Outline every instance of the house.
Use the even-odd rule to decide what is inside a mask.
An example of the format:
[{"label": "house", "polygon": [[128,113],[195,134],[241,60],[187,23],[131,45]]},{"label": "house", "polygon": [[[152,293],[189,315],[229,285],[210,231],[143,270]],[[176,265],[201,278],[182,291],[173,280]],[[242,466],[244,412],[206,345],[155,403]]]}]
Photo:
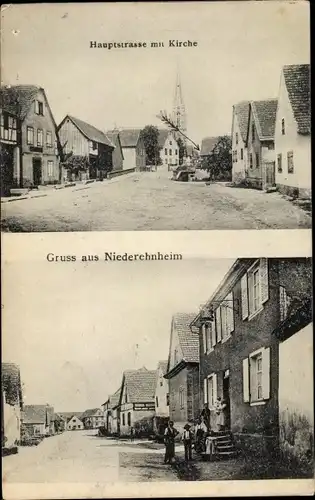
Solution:
[{"label": "house", "polygon": [[170,419],[174,421],[177,428],[183,430],[184,425],[189,421],[194,421],[199,415],[199,338],[196,328],[191,329],[190,324],[195,316],[194,314],[182,313],[177,313],[172,318],[167,372],[164,376],[169,382],[169,413]]},{"label": "house", "polygon": [[67,423],[66,426],[67,430],[83,430],[84,428],[83,420],[82,420],[76,415],[72,415],[71,417],[67,419]]},{"label": "house", "polygon": [[117,420],[117,409],[120,397],[121,388],[119,388],[114,394],[109,396],[108,400],[103,404],[104,418],[104,425],[107,433],[111,435],[118,433]]},{"label": "house", "polygon": [[249,101],[241,101],[233,106],[232,121],[232,181],[237,183],[245,179],[247,168],[247,148],[246,143],[248,126],[250,103]]},{"label": "house", "polygon": [[1,387],[2,391],[1,406],[1,432],[2,454],[16,453],[18,450],[18,446],[21,439],[21,413],[23,406],[22,390],[20,372],[18,365],[11,363],[2,363],[1,374]]},{"label": "house", "polygon": [[3,96],[2,90],[0,90],[1,101],[0,104],[0,142],[1,146],[0,153],[0,167],[1,176],[0,180],[1,192],[1,196],[6,196],[10,195],[10,189],[14,187],[15,184],[14,179],[18,178],[20,174],[20,139],[19,134],[20,130],[20,126],[18,126],[18,118],[14,110],[7,104],[3,103],[2,94]]},{"label": "house", "polygon": [[[37,187],[41,185],[60,183],[59,162],[56,145],[56,125],[44,89],[34,85],[15,85],[8,87],[2,87],[1,92],[1,110],[2,108],[1,128],[6,144],[7,159],[5,160],[8,183],[14,187]],[[17,144],[14,144],[16,136]]]},{"label": "house", "polygon": [[206,137],[202,139],[200,153],[200,159],[202,163],[205,163],[207,160],[211,155],[217,143],[218,143],[219,137]]},{"label": "house", "polygon": [[[286,352],[281,347],[276,333],[290,310],[303,307],[305,300],[311,297],[312,284],[311,275],[311,260],[303,258],[286,259],[244,258],[236,260],[202,310],[192,322],[192,326],[199,328],[200,362],[200,390],[202,403],[208,403],[210,410],[210,426],[216,428],[216,414],[214,406],[217,397],[224,398],[227,405],[225,412],[226,426],[232,433],[238,446],[256,453],[277,452],[279,440],[279,407],[281,399],[281,383],[287,398],[292,389],[287,379],[294,380],[291,411],[294,405],[295,394],[303,386],[310,399],[311,384],[310,375],[311,371],[307,366],[303,373],[303,367],[312,354],[307,352],[310,340],[309,333],[301,333],[301,339],[308,336],[308,342],[292,354],[292,343]],[[288,353],[297,359],[301,365],[297,370],[296,360],[292,360],[292,368],[288,359]],[[305,414],[310,405],[309,401],[305,406]],[[306,373],[306,380],[302,381]]]},{"label": "house", "polygon": [[41,437],[48,436],[55,433],[54,418],[54,408],[48,405],[24,405],[22,417],[22,424],[23,434],[29,436],[37,436]]},{"label": "house", "polygon": [[53,417],[54,425],[54,429],[56,433],[65,432],[63,431],[67,430],[67,419],[61,415],[57,413],[54,413]]},{"label": "house", "polygon": [[124,169],[136,169],[136,171],[141,171],[145,169],[146,165],[146,157],[144,143],[141,137],[141,128],[124,128],[119,131],[120,138],[124,159]]},{"label": "house", "polygon": [[275,134],[276,172],[276,184],[279,191],[291,195],[296,195],[300,197],[310,197],[311,189],[311,116],[310,93],[310,64],[301,64],[299,65],[290,65],[284,66],[281,72],[276,119]]},{"label": "house", "polygon": [[158,364],[156,377],[155,394],[155,408],[154,425],[154,429],[155,433],[159,435],[163,435],[165,427],[169,419],[169,380],[164,378],[167,371],[167,361],[160,361]]},{"label": "house", "polygon": [[62,151],[62,155],[64,160],[63,177],[72,180],[103,179],[113,167],[112,156],[115,146],[105,134],[105,133],[84,121],[67,114],[58,127],[59,144]]},{"label": "house", "polygon": [[246,140],[246,144],[248,155],[248,167],[246,173],[246,180],[248,185],[254,188],[261,189],[266,189],[275,186],[275,155],[274,146],[275,128],[277,105],[277,99],[267,99],[269,100],[251,101],[249,107],[249,115]]},{"label": "house", "polygon": [[81,415],[80,419],[83,423],[85,429],[96,429],[102,426],[103,424],[103,413],[101,409],[99,408],[92,408],[94,409],[89,409],[87,410]]},{"label": "house", "polygon": [[179,165],[179,147],[174,133],[167,129],[159,129],[158,141],[160,150],[160,156],[162,164],[163,165],[167,166],[168,170]]},{"label": "house", "polygon": [[115,171],[123,170],[124,166],[124,157],[121,143],[119,130],[111,130],[113,131],[108,131],[107,130],[106,135],[115,147],[112,154],[112,170]]},{"label": "house", "polygon": [[144,367],[137,370],[126,370],[123,374],[118,410],[119,412],[119,427],[120,435],[130,435],[131,427],[134,429],[136,435],[140,436],[145,435],[147,436],[153,433],[153,419],[155,412],[155,399],[156,370],[149,370]]}]

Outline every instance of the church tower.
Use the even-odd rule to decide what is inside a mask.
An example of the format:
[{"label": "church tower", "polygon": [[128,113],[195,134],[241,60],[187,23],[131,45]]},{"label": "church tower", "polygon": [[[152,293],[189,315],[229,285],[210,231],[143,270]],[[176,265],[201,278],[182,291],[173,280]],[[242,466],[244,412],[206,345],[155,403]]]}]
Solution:
[{"label": "church tower", "polygon": [[179,72],[177,72],[175,92],[174,96],[173,107],[173,119],[176,125],[182,132],[186,133],[187,129],[186,112],[182,94],[181,82],[180,79]]}]

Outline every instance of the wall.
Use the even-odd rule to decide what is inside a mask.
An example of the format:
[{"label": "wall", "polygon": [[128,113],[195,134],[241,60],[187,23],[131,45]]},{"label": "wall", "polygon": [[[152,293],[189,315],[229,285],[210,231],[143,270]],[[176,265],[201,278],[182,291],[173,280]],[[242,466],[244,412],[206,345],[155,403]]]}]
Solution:
[{"label": "wall", "polygon": [[[54,154],[44,156],[40,154],[36,153],[32,154],[24,154],[24,152],[22,156],[23,170],[23,187],[29,187],[29,185],[33,183],[33,158],[40,158],[42,163],[42,184],[49,184],[47,183],[57,184],[59,181],[59,161]],[[53,161],[53,171],[52,176],[48,176],[48,161]]]},{"label": "wall", "polygon": [[137,144],[136,151],[136,168],[139,172],[140,171],[145,168],[146,164],[146,159],[144,143],[142,139],[139,139]]},{"label": "wall", "polygon": [[83,156],[88,156],[90,152],[88,139],[82,134],[69,118],[67,118],[60,128],[58,132],[59,137],[61,145],[66,144],[64,148],[64,152],[69,153],[72,151],[74,155]]},{"label": "wall", "polygon": [[[139,422],[143,419],[147,419],[151,421],[150,428],[152,429],[154,413],[156,412],[149,410],[136,410],[138,411],[133,410],[133,403],[127,403],[122,405],[120,415],[120,435],[130,435],[130,427],[136,428]],[[128,415],[129,411],[131,415],[131,426],[128,425]],[[123,413],[125,416],[125,425],[123,425]]]},{"label": "wall", "polygon": [[[187,421],[188,417],[187,404],[187,389],[188,375],[188,371],[187,367],[182,369],[179,373],[175,375],[169,380],[170,398],[170,420],[173,420],[177,428],[179,425],[183,427]],[[184,403],[181,408],[180,403],[179,395],[180,389],[184,390]]]},{"label": "wall", "polygon": [[292,456],[300,459],[311,458],[314,437],[313,374],[313,323],[311,323],[279,345],[279,402],[280,448],[285,458],[289,460]]},{"label": "wall", "polygon": [[[232,178],[233,182],[238,182],[245,178],[245,174],[247,167],[247,148],[246,148],[240,131],[238,117],[234,111],[233,121],[232,136],[232,152],[237,150],[237,161],[232,162]],[[236,144],[236,134],[238,134],[238,144]],[[241,151],[243,148],[243,161],[241,158]],[[232,156],[233,159],[233,153]]]},{"label": "wall", "polygon": [[4,402],[3,407],[4,434],[4,443],[1,445],[6,448],[10,448],[17,445],[19,443],[21,435],[20,434],[20,410],[18,406],[13,406],[8,404]]},{"label": "wall", "polygon": [[115,147],[116,146],[112,154],[112,158],[113,170],[121,170],[124,168],[123,159],[122,148],[121,150],[120,140],[116,136],[114,143]]},{"label": "wall", "polygon": [[[167,395],[169,392],[169,381],[163,377],[163,373],[160,367],[158,372],[157,379],[156,389],[155,394],[155,410],[156,416],[165,417],[169,417],[169,405],[167,405]],[[157,403],[156,398],[158,398],[158,407],[156,403]]]},{"label": "wall", "polygon": [[124,169],[136,168],[136,152],[135,148],[123,148],[124,161],[123,166]]},{"label": "wall", "polygon": [[[177,142],[174,137],[170,134],[169,134],[160,152],[160,155],[162,162],[163,165],[178,165],[179,163],[179,148]],[[170,149],[172,152],[171,156],[169,153]],[[167,149],[167,154],[165,154],[165,149]]]}]

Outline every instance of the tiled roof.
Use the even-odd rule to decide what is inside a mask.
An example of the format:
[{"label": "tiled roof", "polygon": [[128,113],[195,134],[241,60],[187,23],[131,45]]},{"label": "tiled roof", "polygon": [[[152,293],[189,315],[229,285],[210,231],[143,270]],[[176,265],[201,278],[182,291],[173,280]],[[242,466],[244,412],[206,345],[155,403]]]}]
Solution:
[{"label": "tiled roof", "polygon": [[167,360],[165,361],[159,361],[158,365],[158,369],[160,369],[161,368],[163,375],[167,372],[168,361]]},{"label": "tiled roof", "polygon": [[58,414],[62,417],[67,420],[67,422],[74,416],[75,416],[80,419],[82,414],[82,412],[58,412]]},{"label": "tiled roof", "polygon": [[209,155],[213,150],[218,141],[218,137],[205,137],[204,139],[203,137],[201,144],[201,148],[200,155],[203,156]]},{"label": "tiled roof", "polygon": [[82,413],[80,419],[83,420],[85,418],[91,417],[97,415],[98,411],[99,413],[100,408],[92,408],[94,409],[89,409]]},{"label": "tiled roof", "polygon": [[27,114],[32,103],[35,99],[39,91],[39,90],[43,91],[43,89],[37,86],[33,85],[15,85],[7,87],[2,87],[0,93],[1,100],[0,101],[0,106],[7,111],[15,114],[23,120]]},{"label": "tiled roof", "polygon": [[128,397],[128,402],[149,402],[154,401],[156,381],[156,370],[148,370],[144,367],[138,370],[128,370],[124,372],[124,379]]},{"label": "tiled roof", "polygon": [[165,142],[170,133],[171,132],[167,129],[158,129],[159,133],[158,137],[158,141],[160,149],[164,147]]},{"label": "tiled roof", "polygon": [[106,131],[106,135],[115,147],[119,146],[118,147],[121,153],[122,157],[123,160],[124,158],[120,137],[120,133],[119,131],[115,129],[116,130]]},{"label": "tiled roof", "polygon": [[20,371],[19,366],[13,363],[1,363],[1,381],[2,391],[5,391],[6,403],[13,405],[22,404],[22,391],[21,384]]},{"label": "tiled roof", "polygon": [[295,120],[296,120],[298,128],[298,132],[302,134],[310,134],[311,130],[311,115],[310,92],[310,64],[302,64],[300,65],[287,65],[283,67],[283,71],[284,79]]},{"label": "tiled roof", "polygon": [[178,335],[180,346],[182,350],[183,356],[184,361],[189,362],[195,362],[199,363],[199,341],[198,330],[195,328],[191,329],[190,326],[191,323],[196,316],[196,314],[190,313],[178,313],[173,316],[173,328]]},{"label": "tiled roof", "polygon": [[112,408],[113,408],[118,405],[120,397],[121,389],[120,387],[114,394],[109,397],[109,407]]},{"label": "tiled roof", "polygon": [[251,101],[251,107],[256,125],[259,138],[261,140],[274,138],[276,117],[277,105],[277,99],[267,99],[269,100]]},{"label": "tiled roof", "polygon": [[66,115],[83,134],[85,136],[90,140],[101,144],[105,144],[106,145],[114,148],[115,146],[105,134],[105,133],[91,125],[77,118],[70,115]]},{"label": "tiled roof", "polygon": [[23,412],[23,422],[27,424],[46,424],[46,413],[48,422],[53,421],[54,412],[54,408],[50,406],[42,405],[24,405]]},{"label": "tiled roof", "polygon": [[250,102],[248,101],[242,101],[238,103],[233,106],[235,115],[237,115],[238,119],[238,122],[242,139],[246,141],[247,132],[249,117]]},{"label": "tiled roof", "polygon": [[119,131],[121,143],[122,147],[136,147],[140,136],[141,129],[139,128],[131,128],[129,129],[120,129]]}]

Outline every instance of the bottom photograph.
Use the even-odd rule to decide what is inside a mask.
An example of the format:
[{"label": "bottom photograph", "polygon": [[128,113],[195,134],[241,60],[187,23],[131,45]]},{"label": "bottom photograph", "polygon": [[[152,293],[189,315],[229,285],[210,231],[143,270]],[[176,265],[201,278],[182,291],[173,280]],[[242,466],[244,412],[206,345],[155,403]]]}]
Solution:
[{"label": "bottom photograph", "polygon": [[6,282],[15,283],[14,300],[6,297],[3,338],[1,427],[3,483],[34,483],[196,481],[313,478],[313,359],[311,258],[271,258],[259,257],[231,259],[184,258],[170,261],[151,260],[126,262],[59,262],[13,263],[6,269]]}]

